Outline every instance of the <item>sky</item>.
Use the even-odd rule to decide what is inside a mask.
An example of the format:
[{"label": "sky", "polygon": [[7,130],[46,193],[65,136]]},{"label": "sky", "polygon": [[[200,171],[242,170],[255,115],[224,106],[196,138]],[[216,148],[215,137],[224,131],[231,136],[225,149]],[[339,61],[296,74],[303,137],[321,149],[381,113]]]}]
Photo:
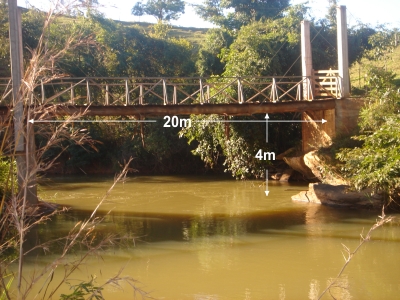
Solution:
[{"label": "sky", "polygon": [[[400,28],[400,0],[339,0],[338,4],[347,6],[347,18],[349,26],[357,25],[359,22],[373,26],[385,24],[390,28]],[[133,0],[129,1],[123,0],[98,0],[101,5],[100,10],[104,13],[106,17],[122,21],[138,21],[155,23],[155,18],[150,16],[145,16],[139,17],[131,15],[131,9],[137,1]],[[204,0],[187,0],[186,5],[185,13],[179,20],[170,22],[175,26],[189,27],[206,28],[214,26],[203,20],[196,15],[193,8],[189,4],[200,4]],[[296,4],[307,2],[312,9],[310,14],[312,18],[320,19],[324,17],[327,11],[328,0],[292,0],[291,3]],[[31,5],[47,11],[50,0],[18,0],[18,5],[24,7]]]}]

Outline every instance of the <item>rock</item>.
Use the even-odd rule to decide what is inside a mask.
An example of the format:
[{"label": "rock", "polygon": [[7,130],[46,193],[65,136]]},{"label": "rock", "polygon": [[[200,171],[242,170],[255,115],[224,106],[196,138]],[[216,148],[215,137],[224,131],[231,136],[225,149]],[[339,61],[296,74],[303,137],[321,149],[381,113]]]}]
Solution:
[{"label": "rock", "polygon": [[294,170],[289,168],[290,169],[285,169],[285,170],[279,180],[281,182],[288,182],[290,178],[294,172]]},{"label": "rock", "polygon": [[378,195],[371,195],[371,190],[359,192],[349,191],[349,186],[345,185],[334,185],[319,183],[309,183],[309,191],[302,191],[298,194],[291,197],[293,201],[301,201],[305,202],[318,203],[331,206],[350,207],[377,208],[382,206],[382,197]]},{"label": "rock", "polygon": [[315,150],[304,155],[304,164],[308,167],[318,180],[324,183],[335,185],[344,185],[348,184],[346,180],[343,179],[340,175],[335,173],[329,166],[328,164],[324,163],[324,161],[319,157],[318,152]]},{"label": "rock", "polygon": [[282,153],[276,156],[275,160],[284,160],[285,157],[291,153],[293,153],[297,150],[293,147],[291,148],[290,148]]},{"label": "rock", "polygon": [[282,174],[283,173],[274,173],[276,174],[272,174],[271,177],[273,180],[279,180],[281,178]]},{"label": "rock", "polygon": [[294,170],[302,174],[309,180],[315,180],[316,178],[311,169],[305,164],[303,156],[299,156],[301,157],[285,157],[283,158],[286,163],[287,164]]}]

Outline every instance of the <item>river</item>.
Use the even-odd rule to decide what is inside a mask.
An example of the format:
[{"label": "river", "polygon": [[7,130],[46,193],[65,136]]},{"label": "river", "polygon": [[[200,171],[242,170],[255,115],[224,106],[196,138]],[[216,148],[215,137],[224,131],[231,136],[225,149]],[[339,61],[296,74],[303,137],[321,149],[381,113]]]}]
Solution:
[{"label": "river", "polygon": [[[116,275],[122,269],[121,276],[130,276],[136,280],[135,285],[157,299],[313,299],[325,289],[330,278],[335,277],[344,264],[342,244],[354,250],[360,240],[360,233],[365,232],[374,224],[379,212],[347,210],[306,203],[291,202],[291,197],[306,185],[269,182],[269,197],[264,194],[265,188],[262,181],[236,181],[226,178],[200,177],[153,176],[149,177],[131,177],[116,186],[97,214],[105,219],[96,227],[97,236],[105,237],[110,234],[127,237],[115,246],[98,252],[98,256],[87,259],[71,277],[69,284],[74,285],[95,275],[97,285],[103,284],[108,278]],[[400,230],[397,222],[393,222],[374,232],[371,241],[362,246],[338,282],[339,286],[331,290],[337,299],[398,299],[400,292]],[[40,196],[48,201],[68,206],[72,209],[66,214],[60,215],[33,230],[30,239],[44,241],[64,236],[80,220],[86,220],[112,183],[112,178],[94,177],[74,177],[70,178],[54,178],[41,183]],[[27,256],[24,273],[27,278],[57,257],[56,249],[46,255],[39,252]],[[128,283],[121,283],[122,290],[112,286],[106,287],[103,293],[107,299],[133,299],[134,292]],[[58,268],[50,286],[49,291],[64,274],[64,259]],[[67,259],[72,260],[79,258],[83,252],[76,249]],[[58,293],[68,293],[68,286],[64,285]]]}]

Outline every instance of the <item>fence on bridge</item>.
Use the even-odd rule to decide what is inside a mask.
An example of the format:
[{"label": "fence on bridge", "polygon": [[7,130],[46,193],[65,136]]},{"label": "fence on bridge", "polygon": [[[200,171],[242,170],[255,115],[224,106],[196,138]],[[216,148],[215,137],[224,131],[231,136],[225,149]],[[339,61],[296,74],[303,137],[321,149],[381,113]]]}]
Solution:
[{"label": "fence on bridge", "polygon": [[[254,103],[311,100],[325,98],[341,98],[341,80],[337,71],[326,70],[324,71],[316,71],[312,78],[298,76],[284,77],[219,77],[201,78],[197,77],[167,78],[151,77],[147,78],[135,77],[130,78],[120,77],[91,77],[79,78],[65,77],[49,81],[44,80],[37,84],[31,99],[28,99],[31,104],[107,105],[143,105],[154,104],[175,105],[197,103],[210,103],[214,104],[225,103]],[[7,78],[2,78],[0,82],[0,105],[6,105],[11,103],[12,95],[11,91],[12,87],[11,81]],[[303,88],[311,88],[311,99],[303,99]]]}]

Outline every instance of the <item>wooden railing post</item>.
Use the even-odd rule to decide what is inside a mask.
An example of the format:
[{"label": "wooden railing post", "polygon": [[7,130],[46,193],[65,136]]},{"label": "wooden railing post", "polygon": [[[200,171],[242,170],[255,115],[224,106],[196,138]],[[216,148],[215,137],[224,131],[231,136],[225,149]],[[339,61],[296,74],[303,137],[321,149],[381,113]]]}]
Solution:
[{"label": "wooden railing post", "polygon": [[244,101],[243,88],[240,78],[238,78],[238,100],[239,104],[242,104]]},{"label": "wooden railing post", "polygon": [[166,84],[166,80],[164,78],[163,81],[163,91],[164,105],[167,105],[168,103],[167,88]]},{"label": "wooden railing post", "polygon": [[309,95],[309,99],[307,100],[314,100],[314,95],[313,80],[312,78],[308,78],[307,81],[308,79],[308,83],[307,85],[309,89],[308,93]]},{"label": "wooden railing post", "polygon": [[176,105],[177,103],[177,87],[174,85],[173,89],[174,87],[173,94],[173,104]]},{"label": "wooden railing post", "polygon": [[143,105],[143,86],[144,85],[140,84],[139,89],[139,104],[142,105]]},{"label": "wooden railing post", "polygon": [[88,78],[86,78],[86,82],[87,94],[87,104],[90,104],[91,102],[90,91],[90,87]]},{"label": "wooden railing post", "polygon": [[273,80],[273,81],[271,89],[271,95],[270,97],[274,103],[278,100],[279,100],[277,88],[276,81],[274,77]]},{"label": "wooden railing post", "polygon": [[105,105],[109,105],[109,87],[108,83],[106,83],[106,87],[105,100]]},{"label": "wooden railing post", "polygon": [[296,94],[296,99],[297,101],[301,101],[302,100],[301,85],[302,84],[298,84]]},{"label": "wooden railing post", "polygon": [[200,103],[203,104],[204,102],[204,95],[203,86],[202,79],[201,77],[199,81],[200,87]]},{"label": "wooden railing post", "polygon": [[43,80],[41,80],[41,92],[42,96],[41,94],[42,98],[42,104],[44,104],[45,100],[45,91],[44,87]]},{"label": "wooden railing post", "polygon": [[126,105],[129,105],[130,99],[130,95],[128,83],[128,79],[125,79],[125,84],[126,100]]},{"label": "wooden railing post", "polygon": [[71,104],[74,105],[74,99],[75,97],[73,84],[72,82],[70,85],[71,86],[70,97]]}]

